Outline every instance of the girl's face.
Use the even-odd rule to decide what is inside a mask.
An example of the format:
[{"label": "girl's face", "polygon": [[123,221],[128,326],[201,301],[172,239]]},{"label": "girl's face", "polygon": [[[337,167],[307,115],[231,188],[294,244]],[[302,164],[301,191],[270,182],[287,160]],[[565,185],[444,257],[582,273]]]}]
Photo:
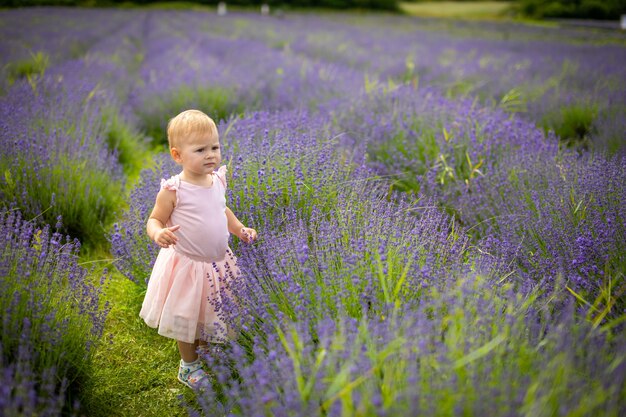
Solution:
[{"label": "girl's face", "polygon": [[183,171],[191,178],[202,178],[211,173],[218,168],[221,162],[221,155],[219,139],[218,135],[207,134],[203,135],[198,135],[187,138],[181,141],[180,145],[172,148],[171,152],[173,159],[183,167]]}]

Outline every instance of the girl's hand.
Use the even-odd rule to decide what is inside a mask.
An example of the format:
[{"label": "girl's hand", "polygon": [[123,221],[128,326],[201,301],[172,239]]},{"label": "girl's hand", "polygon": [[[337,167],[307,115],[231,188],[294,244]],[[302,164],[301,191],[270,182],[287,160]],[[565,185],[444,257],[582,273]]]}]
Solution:
[{"label": "girl's hand", "polygon": [[162,248],[167,248],[171,245],[175,245],[178,241],[178,237],[173,233],[180,228],[180,225],[174,225],[176,226],[162,228],[155,233],[153,237],[155,242]]},{"label": "girl's hand", "polygon": [[245,227],[241,228],[241,229],[238,237],[247,243],[252,243],[257,238],[257,234],[256,230],[251,228]]}]

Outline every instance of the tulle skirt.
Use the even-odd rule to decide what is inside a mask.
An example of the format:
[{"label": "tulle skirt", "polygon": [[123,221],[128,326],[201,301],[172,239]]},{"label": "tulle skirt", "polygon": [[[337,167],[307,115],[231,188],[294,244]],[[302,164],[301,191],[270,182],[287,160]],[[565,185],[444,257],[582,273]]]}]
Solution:
[{"label": "tulle skirt", "polygon": [[158,333],[163,336],[189,343],[199,340],[218,343],[232,337],[232,333],[227,327],[219,313],[223,295],[228,293],[228,285],[238,274],[235,257],[229,248],[223,261],[215,262],[204,262],[179,253],[171,247],[161,249],[154,265],[140,313],[147,325],[153,328],[158,328]]}]

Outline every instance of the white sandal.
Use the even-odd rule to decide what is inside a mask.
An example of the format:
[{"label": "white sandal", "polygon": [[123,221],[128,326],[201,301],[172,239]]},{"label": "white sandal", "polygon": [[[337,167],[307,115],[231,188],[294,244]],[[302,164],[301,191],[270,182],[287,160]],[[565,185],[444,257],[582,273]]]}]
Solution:
[{"label": "white sandal", "polygon": [[185,385],[190,388],[194,389],[198,389],[202,387],[208,383],[208,376],[202,367],[202,363],[200,359],[197,360],[191,364],[186,366],[183,363],[181,358],[178,374],[178,380]]}]

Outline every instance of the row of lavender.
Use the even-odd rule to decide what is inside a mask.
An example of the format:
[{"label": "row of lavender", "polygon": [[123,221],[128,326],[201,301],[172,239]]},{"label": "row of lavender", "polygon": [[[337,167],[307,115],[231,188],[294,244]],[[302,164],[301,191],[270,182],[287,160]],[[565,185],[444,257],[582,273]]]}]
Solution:
[{"label": "row of lavender", "polygon": [[[165,120],[183,108],[198,107],[223,119],[220,127],[232,174],[229,202],[238,215],[259,229],[263,238],[253,247],[236,247],[246,279],[235,290],[240,302],[223,308],[243,335],[226,354],[233,360],[211,364],[218,376],[214,391],[198,399],[206,414],[275,415],[555,414],[616,415],[623,409],[624,334],[622,328],[625,259],[623,126],[624,120],[624,49],[618,45],[574,45],[560,39],[558,34],[519,27],[506,29],[515,41],[504,41],[501,28],[455,27],[464,37],[445,35],[433,22],[376,16],[340,17],[291,16],[282,20],[250,15],[216,16],[204,13],[46,9],[3,12],[3,147],[1,191],[6,208],[53,225],[61,214],[65,231],[93,247],[101,246],[112,218],[123,217],[109,236],[120,270],[142,286],[157,249],[144,237],[143,226],[160,178],[176,169],[164,156],[157,168],[143,171],[123,213],[116,213],[126,176],[142,163],[147,149],[139,130],[162,142]],[[36,406],[64,386],[40,383],[54,370],[62,382],[65,370],[37,362],[35,375],[25,376],[33,397],[24,396],[17,383],[7,383],[9,407]],[[536,128],[528,119],[562,133],[578,109],[595,117],[582,123],[576,142],[587,147],[613,143],[616,155],[560,150],[558,139]],[[17,324],[2,342],[7,369],[17,369],[18,346],[32,346],[41,336],[10,339],[28,327],[28,307],[17,312],[4,315]],[[18,242],[35,254],[40,238],[25,234],[6,243],[12,249]],[[39,333],[48,334],[57,315],[37,316]],[[2,286],[21,287],[23,273],[6,273]],[[593,67],[579,57],[591,53],[606,65]],[[102,319],[94,308],[91,334],[96,334]],[[58,22],[76,22],[72,30],[59,30]],[[47,299],[48,305],[73,304],[66,299]],[[13,262],[20,262],[20,251],[6,249]],[[556,108],[567,109],[553,118],[541,119]],[[29,58],[22,55],[25,44],[34,52]],[[69,330],[58,337],[75,340]]]},{"label": "row of lavender", "polygon": [[[254,245],[236,247],[245,279],[233,287],[237,302],[223,306],[224,314],[242,334],[230,350],[205,357],[218,378],[213,391],[198,398],[206,415],[421,415],[458,414],[520,415],[526,412],[542,415],[596,414],[619,415],[623,407],[623,301],[619,292],[623,264],[613,264],[624,256],[619,236],[607,241],[607,257],[597,258],[593,241],[574,255],[584,259],[581,268],[606,264],[607,281],[577,267],[566,246],[559,254],[527,254],[523,237],[488,233],[481,239],[472,239],[468,231],[442,212],[434,198],[412,199],[389,190],[389,183],[340,145],[341,134],[325,123],[326,117],[288,111],[276,113],[257,113],[223,126],[231,160],[232,184],[239,184],[228,193],[235,211],[260,230],[261,240]],[[176,168],[164,154],[157,169],[144,172],[132,198],[133,207],[113,236],[113,246],[128,276],[139,281],[146,277],[156,250],[143,236],[141,246],[137,239],[159,179],[175,172]],[[576,299],[566,288],[598,297],[594,309],[580,309]],[[566,213],[547,213],[552,217],[524,218],[524,224],[538,223],[538,228]],[[618,289],[603,288],[585,292],[584,284],[616,281]],[[544,235],[549,245],[562,236]],[[605,172],[595,172],[591,177],[602,178]],[[580,240],[567,245],[584,247]],[[561,262],[569,266],[555,272]],[[589,232],[593,225],[580,225]],[[623,233],[623,222],[615,234]],[[549,204],[560,197],[551,195]]]},{"label": "row of lavender", "polygon": [[117,73],[111,63],[91,64],[85,63],[85,55],[92,46],[106,39],[109,32],[125,25],[121,15],[107,23],[92,25],[78,15],[73,18],[57,12],[17,10],[2,12],[2,91],[0,110],[2,116],[0,169],[3,178],[0,193],[2,199],[1,230],[2,260],[0,286],[0,298],[3,312],[0,345],[2,367],[0,409],[2,415],[72,415],[80,412],[81,388],[90,374],[90,359],[101,338],[108,308],[101,300],[102,285],[108,274],[87,269],[80,260],[81,242],[93,248],[105,232],[106,223],[112,221],[119,204],[124,182],[124,171],[114,142],[108,137],[120,112],[114,107],[115,92],[105,80]]},{"label": "row of lavender", "polygon": [[[197,67],[216,54],[226,72],[216,85],[227,89],[237,68],[260,70],[252,76],[237,76],[234,94],[253,108],[261,101],[266,108],[288,108],[300,101],[301,112],[257,113],[221,125],[233,170],[233,182],[241,186],[229,196],[239,213],[261,229],[265,238],[252,249],[240,248],[246,282],[234,290],[243,301],[225,315],[247,319],[234,323],[244,334],[230,353],[232,363],[217,363],[208,355],[219,381],[213,394],[202,397],[203,410],[211,415],[230,411],[241,415],[434,414],[438,411],[512,414],[531,408],[550,415],[560,402],[560,413],[592,414],[600,409],[611,414],[624,405],[619,401],[621,378],[591,371],[576,357],[592,349],[604,363],[623,360],[603,337],[595,340],[571,321],[572,293],[599,296],[590,321],[597,325],[607,316],[619,317],[622,307],[612,308],[618,298],[605,283],[622,280],[624,227],[622,214],[624,165],[618,157],[610,161],[615,170],[608,174],[585,166],[603,166],[604,158],[571,163],[571,155],[559,153],[557,139],[506,113],[510,106],[494,112],[468,100],[448,101],[440,89],[415,89],[417,78],[384,82],[364,75],[362,66],[329,60],[330,46],[315,46],[316,36],[334,43],[339,25],[333,25],[333,40],[326,36],[328,22],[315,21],[318,33],[298,20],[286,34],[285,25],[262,21],[249,26],[244,16],[234,21],[214,21],[210,30],[190,33],[194,50],[160,49],[164,56],[199,56]],[[122,269],[133,279],[145,278],[156,252],[147,240],[136,246],[159,177],[170,175],[176,168],[165,157],[163,167],[144,173],[132,199],[133,207],[112,237],[117,256],[125,260]],[[496,281],[528,296],[556,297],[548,310],[563,308],[564,316],[523,318],[532,304],[500,293],[475,302],[475,291],[451,305],[469,306],[450,318],[448,302],[467,278],[478,292]],[[520,203],[535,193],[533,178],[522,178],[523,188],[503,183],[511,175],[525,176],[531,162],[540,169],[550,169],[546,189],[565,176],[557,189],[566,195],[543,192],[537,207],[513,204],[500,214],[502,197],[516,190]],[[548,355],[520,355],[520,361],[505,362],[513,350],[536,352],[534,345],[564,339],[559,331],[527,339],[529,322],[540,328],[575,329],[581,351],[568,350],[566,362],[554,356],[565,347],[553,345]],[[394,179],[397,187],[436,197],[432,200],[386,205],[376,179],[380,174]],[[450,232],[450,220],[431,210],[441,202],[476,232],[473,247],[464,231]],[[484,322],[484,304],[521,314],[517,325],[500,317]],[[586,382],[576,379],[577,374],[593,380],[615,380],[597,391],[602,404],[588,402]],[[570,378],[564,391],[551,389],[555,381],[541,372],[547,367]],[[411,333],[396,323],[400,316],[410,329],[429,310],[428,328]],[[495,368],[472,362],[498,348]],[[236,49],[224,40],[215,45],[215,33],[234,32]],[[469,327],[479,333],[445,335],[452,321],[457,329]],[[155,84],[173,72],[164,65],[152,73]],[[345,47],[337,55],[352,64],[354,48]],[[430,352],[433,368],[414,367],[416,358],[427,359]],[[590,196],[607,189],[606,199],[590,206]],[[188,35],[189,20],[169,25]],[[443,382],[432,381],[434,370],[445,369]],[[193,81],[206,86],[205,72],[195,73]],[[501,199],[475,191],[497,189]],[[266,93],[250,102],[248,90]],[[590,172],[591,179],[583,182],[580,170]],[[358,168],[367,154],[369,169]],[[609,253],[599,254],[597,247],[611,247]],[[500,183],[496,189],[482,176]],[[280,325],[298,319],[295,327]],[[355,350],[343,347],[356,340]],[[434,348],[434,335],[443,337]],[[160,101],[154,113],[164,112]],[[476,198],[483,204],[471,210]],[[479,393],[466,387],[480,385]],[[413,387],[422,380],[419,394]],[[512,332],[519,338],[505,339]]]}]

